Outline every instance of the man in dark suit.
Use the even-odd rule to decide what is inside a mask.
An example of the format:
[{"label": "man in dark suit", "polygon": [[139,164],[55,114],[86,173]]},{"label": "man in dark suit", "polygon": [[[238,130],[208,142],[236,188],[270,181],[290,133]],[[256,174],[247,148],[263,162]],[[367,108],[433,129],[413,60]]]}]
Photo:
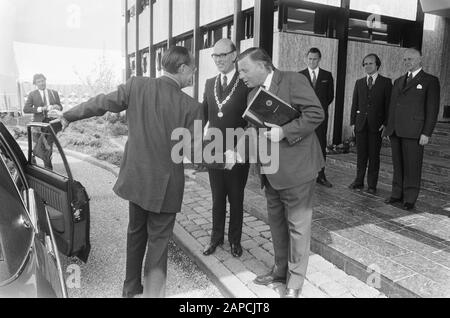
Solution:
[{"label": "man in dark suit", "polygon": [[[52,119],[48,117],[48,113],[53,110],[61,111],[63,108],[61,104],[58,92],[55,90],[47,89],[46,84],[46,77],[42,74],[35,74],[33,77],[33,83],[37,88],[37,89],[29,93],[28,97],[23,110],[26,114],[33,114],[32,122],[48,122]],[[44,134],[36,133],[32,136],[36,143],[34,155],[39,155],[44,162],[44,166],[52,171],[52,164],[51,159],[53,143],[50,137],[49,137]],[[38,149],[46,149],[42,151],[38,151]]]},{"label": "man in dark suit", "polygon": [[413,209],[420,190],[424,146],[428,144],[436,124],[440,105],[440,84],[438,78],[424,72],[422,68],[422,55],[420,51],[415,49],[407,49],[404,54],[404,65],[408,72],[395,81],[391,97],[388,124],[385,134],[390,138],[394,171],[391,196],[385,202],[389,204],[403,201],[403,209],[408,210]]},{"label": "man in dark suit", "polygon": [[368,187],[368,193],[375,194],[377,190],[377,186],[380,164],[380,151],[382,143],[382,132],[387,125],[387,121],[389,105],[392,89],[392,83],[390,79],[382,76],[378,72],[381,65],[381,59],[375,54],[369,54],[363,60],[363,66],[367,75],[357,81],[354,88],[350,122],[351,127],[356,136],[357,158],[357,174],[356,178],[349,188],[354,189],[362,189],[364,186],[364,179],[368,162],[368,175],[367,179]]},{"label": "man in dark suit", "polygon": [[[123,288],[123,296],[128,298],[143,292],[145,297],[164,297],[165,293],[167,266],[168,243],[173,231],[176,215],[181,209],[185,180],[182,159],[178,163],[173,160],[171,153],[175,143],[171,136],[175,129],[188,128],[192,137],[202,139],[202,124],[203,110],[201,104],[180,90],[192,84],[192,77],[195,71],[194,59],[185,47],[170,47],[163,56],[162,63],[165,72],[163,76],[157,79],[140,77],[133,77],[124,84],[119,86],[117,91],[105,95],[101,94],[65,112],[60,117],[64,128],[70,122],[92,117],[104,115],[107,111],[118,113],[126,110],[129,131],[118,179],[114,187],[115,193],[122,198],[129,201],[129,221],[127,239],[126,277]],[[200,135],[196,137],[193,131],[195,120],[200,120]],[[144,286],[142,286],[142,264],[147,246],[144,273]]]},{"label": "man in dark suit", "polygon": [[278,169],[269,172],[266,165],[260,165],[261,176],[267,200],[268,218],[274,247],[275,259],[274,266],[271,272],[265,275],[258,276],[255,280],[256,284],[267,285],[277,282],[286,282],[286,297],[297,297],[303,285],[306,273],[310,250],[310,245],[312,210],[312,200],[317,174],[325,164],[321,151],[320,144],[314,131],[320,125],[324,118],[324,111],[318,99],[306,77],[302,74],[291,72],[282,72],[274,68],[271,59],[265,51],[259,48],[251,48],[242,53],[238,58],[238,68],[240,77],[248,87],[254,88],[249,95],[248,100],[252,99],[260,86],[262,86],[300,111],[302,115],[282,127],[267,124],[271,129],[263,134],[267,139],[271,148],[271,154],[275,153],[274,148],[278,148],[279,158],[271,158],[278,159]]},{"label": "man in dark suit", "polygon": [[[237,56],[236,47],[230,39],[221,39],[214,46],[212,57],[220,74],[207,80],[205,86],[203,105],[205,113],[204,117],[209,123],[209,128],[217,128],[225,137],[227,129],[245,128],[247,123],[242,117],[247,105],[247,97],[249,90],[239,78],[235,65],[235,60]],[[241,241],[243,218],[243,209],[244,193],[249,171],[249,163],[235,165],[231,171],[212,167],[208,169],[213,204],[212,211],[213,224],[212,228],[211,241],[204,251],[203,255],[209,255],[215,252],[216,248],[224,243],[224,235],[226,216],[226,209],[227,197],[230,204],[230,219],[228,233],[228,240],[231,246],[231,252],[234,257],[240,257],[242,253]],[[223,137],[223,153],[227,152],[227,146],[234,150],[235,143],[227,145],[227,139]]]},{"label": "man in dark suit", "polygon": [[[322,56],[321,51],[317,48],[312,48],[307,52],[306,61],[308,67],[300,72],[308,79],[314,89],[315,92],[320,101],[325,113],[325,119],[316,130],[316,133],[320,143],[324,159],[326,160],[327,133],[328,123],[328,111],[329,105],[334,101],[334,81],[331,72],[321,69],[319,66]],[[316,182],[327,187],[332,187],[332,184],[327,179],[325,175],[325,166],[319,173],[317,177]]]}]

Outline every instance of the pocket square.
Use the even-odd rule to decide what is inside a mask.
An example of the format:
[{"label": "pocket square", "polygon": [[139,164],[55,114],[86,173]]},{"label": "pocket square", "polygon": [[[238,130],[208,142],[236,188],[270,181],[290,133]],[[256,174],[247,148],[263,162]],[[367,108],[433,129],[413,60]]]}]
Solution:
[{"label": "pocket square", "polygon": [[420,84],[418,84],[416,88],[419,90],[422,90],[423,88],[424,87]]},{"label": "pocket square", "polygon": [[327,80],[322,80],[322,83],[327,83],[329,81]]}]

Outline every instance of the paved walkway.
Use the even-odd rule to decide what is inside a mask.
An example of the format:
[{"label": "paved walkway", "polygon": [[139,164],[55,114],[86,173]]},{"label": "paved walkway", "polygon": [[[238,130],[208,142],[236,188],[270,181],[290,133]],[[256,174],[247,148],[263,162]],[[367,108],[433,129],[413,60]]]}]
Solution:
[{"label": "paved walkway", "polygon": [[[177,217],[177,225],[175,230],[176,242],[193,256],[199,265],[213,276],[225,294],[232,297],[265,298],[283,297],[285,284],[276,284],[270,287],[260,286],[253,283],[253,279],[258,275],[269,272],[273,264],[273,248],[271,240],[270,228],[265,222],[247,213],[244,214],[243,236],[241,241],[244,251],[240,258],[236,258],[231,255],[228,242],[217,249],[215,253],[206,257],[202,253],[205,247],[209,243],[212,225],[211,220],[211,192],[197,179],[187,179],[182,212]],[[386,297],[376,289],[347,274],[317,254],[311,254],[305,283],[300,298],[325,298],[329,297],[350,298],[367,298]]]},{"label": "paved walkway", "polygon": [[[247,201],[250,200],[254,204],[250,215],[247,211],[244,215],[243,233],[241,242],[244,250],[243,254],[240,258],[236,258],[231,255],[227,240],[222,247],[218,247],[215,253],[209,256],[204,256],[202,252],[210,240],[212,221],[211,207],[212,207],[211,195],[206,172],[194,174],[188,170],[182,211],[178,214],[174,232],[174,240],[210,277],[226,297],[241,298],[275,298],[284,296],[285,284],[277,284],[267,287],[254,284],[253,279],[258,275],[267,273],[273,265],[273,250],[270,231],[263,215],[265,208],[265,198],[257,194],[246,191]],[[352,298],[386,298],[384,294],[360,280],[344,272],[322,257],[316,254],[311,254],[306,279],[300,298],[327,298],[331,297]],[[101,163],[106,169],[111,169],[111,165]],[[227,233],[229,220],[227,219],[225,232]],[[373,281],[368,278],[369,285]],[[119,140],[118,145],[125,141]],[[98,161],[89,159],[92,163]],[[378,281],[374,280],[375,286]],[[257,205],[258,209],[253,208]]]}]

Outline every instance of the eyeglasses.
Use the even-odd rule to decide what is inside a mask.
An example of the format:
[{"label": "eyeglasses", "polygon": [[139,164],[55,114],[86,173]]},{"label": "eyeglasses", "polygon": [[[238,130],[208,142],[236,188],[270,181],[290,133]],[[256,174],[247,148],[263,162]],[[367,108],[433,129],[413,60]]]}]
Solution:
[{"label": "eyeglasses", "polygon": [[226,53],[218,54],[213,53],[211,56],[214,60],[215,59],[224,58],[230,54],[236,51],[234,50],[231,51]]},{"label": "eyeglasses", "polygon": [[363,66],[373,65],[376,63],[364,63]]}]

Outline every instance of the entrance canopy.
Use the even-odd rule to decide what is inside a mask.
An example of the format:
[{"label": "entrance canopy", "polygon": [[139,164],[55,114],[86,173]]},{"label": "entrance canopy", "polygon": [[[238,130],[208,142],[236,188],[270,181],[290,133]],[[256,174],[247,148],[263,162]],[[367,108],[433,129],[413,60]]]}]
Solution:
[{"label": "entrance canopy", "polygon": [[428,13],[445,17],[449,17],[450,19],[450,1],[446,0],[421,0],[421,2],[422,8],[425,13]]}]

